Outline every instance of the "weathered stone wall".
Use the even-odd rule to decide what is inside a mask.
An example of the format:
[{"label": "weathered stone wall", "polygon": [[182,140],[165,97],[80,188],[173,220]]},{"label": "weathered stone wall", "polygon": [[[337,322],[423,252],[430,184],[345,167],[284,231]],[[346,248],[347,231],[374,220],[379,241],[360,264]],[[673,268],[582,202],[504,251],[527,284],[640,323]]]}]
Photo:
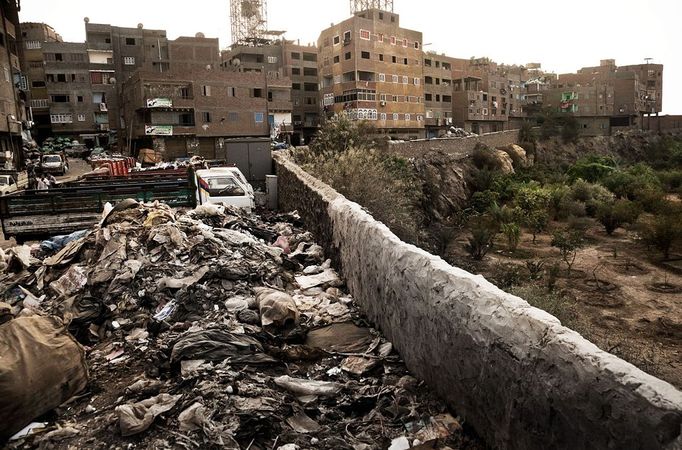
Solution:
[{"label": "weathered stone wall", "polygon": [[329,187],[304,172],[282,154],[277,159],[280,206],[286,210],[297,209],[319,241],[332,251],[351,292],[369,316],[394,344],[411,371],[428,383],[494,447],[514,449],[682,449],[682,394],[672,386],[599,349],[576,333],[562,326],[556,318],[499,289],[482,278],[449,265],[439,258],[399,240],[387,227],[376,221],[357,204],[349,201]]},{"label": "weathered stone wall", "polygon": [[394,143],[389,141],[387,149],[394,154],[408,158],[417,157],[422,155],[430,151],[442,151],[449,154],[457,156],[464,156],[469,153],[472,152],[477,143],[481,142],[493,148],[506,146],[512,144],[517,144],[519,130],[505,131],[476,136],[461,138],[438,139],[409,141]]}]

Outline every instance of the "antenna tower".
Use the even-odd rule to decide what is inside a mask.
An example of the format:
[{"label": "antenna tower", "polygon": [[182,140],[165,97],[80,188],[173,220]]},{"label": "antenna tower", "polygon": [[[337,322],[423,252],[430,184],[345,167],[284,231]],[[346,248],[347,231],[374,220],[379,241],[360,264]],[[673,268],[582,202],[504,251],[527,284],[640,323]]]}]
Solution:
[{"label": "antenna tower", "polygon": [[233,45],[253,45],[264,39],[267,34],[267,0],[230,0],[231,35]]},{"label": "antenna tower", "polygon": [[352,15],[365,10],[374,9],[385,11],[393,12],[393,0],[351,0],[350,3],[351,13]]}]

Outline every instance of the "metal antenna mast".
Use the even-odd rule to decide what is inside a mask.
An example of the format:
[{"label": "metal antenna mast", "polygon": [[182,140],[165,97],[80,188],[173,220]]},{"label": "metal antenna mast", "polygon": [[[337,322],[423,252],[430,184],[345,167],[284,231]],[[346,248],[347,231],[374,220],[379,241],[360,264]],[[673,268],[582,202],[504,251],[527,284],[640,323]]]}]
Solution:
[{"label": "metal antenna mast", "polygon": [[232,45],[247,45],[256,43],[265,38],[267,31],[267,0],[230,0],[231,35],[232,35]]},{"label": "metal antenna mast", "polygon": [[350,2],[351,14],[355,14],[359,12],[371,9],[376,9],[386,11],[393,12],[393,0],[351,0]]}]

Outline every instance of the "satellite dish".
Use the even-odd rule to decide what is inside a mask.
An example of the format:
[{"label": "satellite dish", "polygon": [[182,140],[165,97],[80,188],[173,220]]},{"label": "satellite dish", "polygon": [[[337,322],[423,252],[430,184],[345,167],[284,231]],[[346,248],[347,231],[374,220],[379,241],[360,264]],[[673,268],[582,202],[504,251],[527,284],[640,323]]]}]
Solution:
[{"label": "satellite dish", "polygon": [[212,68],[213,67],[209,64],[210,65],[206,65],[206,70],[211,70]]},{"label": "satellite dish", "polygon": [[144,27],[142,23],[138,23],[137,28],[139,29],[143,29]]},{"label": "satellite dish", "polygon": [[230,62],[232,66],[237,67],[241,65],[241,62],[239,58],[233,58]]},{"label": "satellite dish", "polygon": [[205,37],[204,33],[200,32],[199,32],[195,34],[195,37],[198,38],[202,39],[205,38]]},{"label": "satellite dish", "polygon": [[89,23],[90,21],[89,17],[85,17],[84,20],[85,23]]},{"label": "satellite dish", "polygon": [[205,131],[209,129],[209,125],[207,124],[203,124],[202,127],[203,130]]},{"label": "satellite dish", "polygon": [[117,82],[116,78],[112,77],[110,77],[109,80],[109,84],[116,84],[116,80]]}]

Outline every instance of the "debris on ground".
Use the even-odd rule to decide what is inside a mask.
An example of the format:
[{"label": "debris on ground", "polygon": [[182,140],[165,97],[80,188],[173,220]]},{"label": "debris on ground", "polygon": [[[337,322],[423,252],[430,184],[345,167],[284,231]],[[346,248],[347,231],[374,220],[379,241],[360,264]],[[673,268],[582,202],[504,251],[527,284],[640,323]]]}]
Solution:
[{"label": "debris on ground", "polygon": [[[110,448],[347,449],[412,448],[430,443],[430,448],[483,448],[478,438],[463,430],[460,422],[426,387],[411,376],[392,346],[358,311],[343,282],[296,213],[252,215],[233,208],[213,205],[180,212],[162,204],[127,203],[125,207],[108,208],[101,224],[83,232],[9,250],[1,256],[4,270],[0,275],[0,345],[23,328],[22,343],[34,340],[41,344],[26,350],[41,361],[15,359],[30,366],[20,372],[0,363],[0,435],[11,448]],[[50,378],[55,383],[24,384],[19,374]],[[40,338],[50,327],[29,327],[24,324],[44,322],[52,327],[48,338]]]}]

